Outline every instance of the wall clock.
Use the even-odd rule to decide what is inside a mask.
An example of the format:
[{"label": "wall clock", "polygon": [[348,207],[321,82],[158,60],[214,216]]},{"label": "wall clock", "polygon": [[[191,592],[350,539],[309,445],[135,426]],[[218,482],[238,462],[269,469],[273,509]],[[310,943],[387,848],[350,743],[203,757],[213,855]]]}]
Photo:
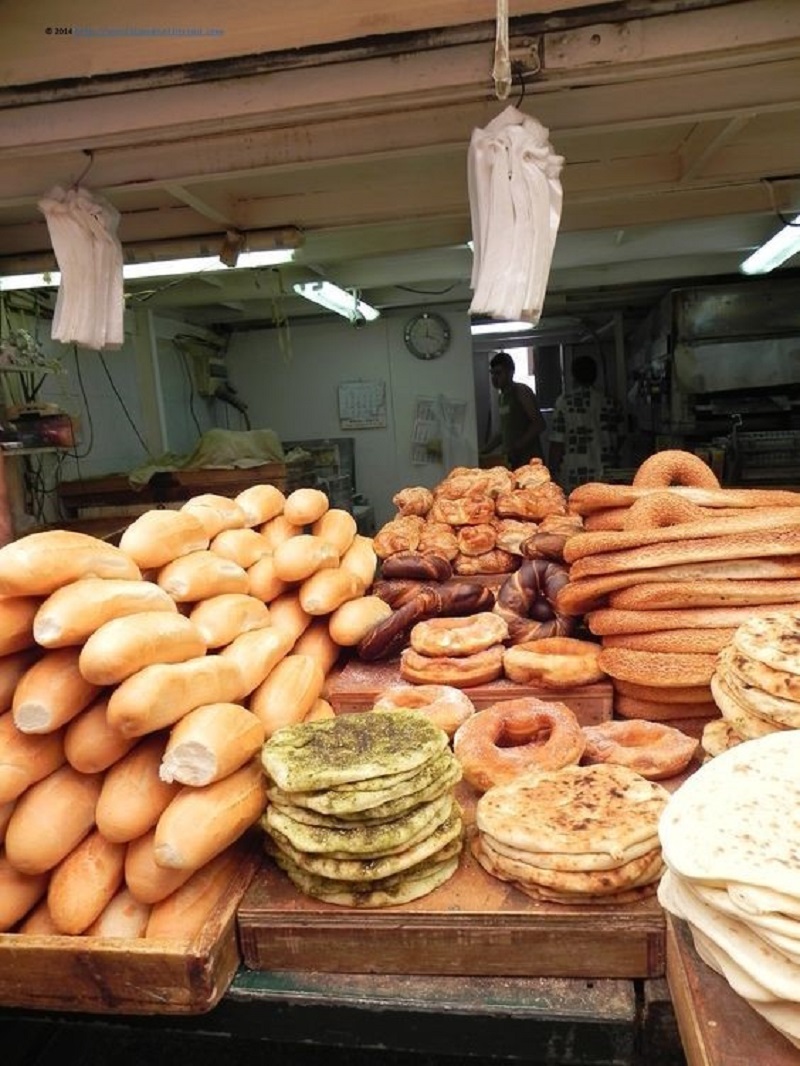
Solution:
[{"label": "wall clock", "polygon": [[418,359],[429,360],[438,358],[444,354],[449,347],[451,339],[451,333],[449,324],[443,316],[434,312],[424,311],[414,315],[406,324],[404,332],[405,343],[410,353]]}]

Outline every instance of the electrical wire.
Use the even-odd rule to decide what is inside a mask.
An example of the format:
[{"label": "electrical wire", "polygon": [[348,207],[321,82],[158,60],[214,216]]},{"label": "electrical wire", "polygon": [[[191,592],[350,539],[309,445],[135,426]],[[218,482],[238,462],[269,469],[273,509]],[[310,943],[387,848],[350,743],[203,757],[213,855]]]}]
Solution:
[{"label": "electrical wire", "polygon": [[112,389],[120,404],[127,419],[146,454],[150,456],[150,450],[148,446],[140,433],[111,375],[102,353],[98,351],[99,360],[108,379]]},{"label": "electrical wire", "polygon": [[189,409],[199,437],[202,437],[202,430],[195,411],[194,402],[196,394],[191,370],[188,363],[188,359],[181,347],[176,345],[176,349],[178,350],[189,387]]}]

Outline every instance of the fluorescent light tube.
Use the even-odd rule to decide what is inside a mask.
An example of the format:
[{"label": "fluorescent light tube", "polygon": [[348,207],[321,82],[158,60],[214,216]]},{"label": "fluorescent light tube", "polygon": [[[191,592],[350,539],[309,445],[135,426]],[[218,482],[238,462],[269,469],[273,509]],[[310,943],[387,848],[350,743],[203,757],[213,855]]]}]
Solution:
[{"label": "fluorescent light tube", "polygon": [[[235,266],[229,267],[222,263],[218,256],[197,257],[141,263],[124,264],[123,271],[123,278],[150,278],[180,275],[188,275],[212,271],[217,272],[253,268],[261,266],[284,264],[293,261],[295,249],[276,249],[272,250],[240,253]],[[61,274],[57,271],[46,273],[0,277],[0,290],[4,291],[50,287],[59,287]]]},{"label": "fluorescent light tube", "polygon": [[516,321],[491,321],[493,322],[477,323],[471,325],[471,334],[475,335],[524,332],[529,331],[534,329],[534,324],[530,322]]},{"label": "fluorescent light tube", "polygon": [[800,251],[800,214],[794,219],[792,224],[787,224],[776,234],[757,249],[746,259],[740,265],[741,272],[750,275],[769,273]]},{"label": "fluorescent light tube", "polygon": [[293,289],[297,294],[344,317],[353,322],[361,318],[367,321],[372,321],[378,318],[380,314],[379,310],[359,299],[354,291],[349,291],[341,288],[328,281],[315,282],[294,284]]}]

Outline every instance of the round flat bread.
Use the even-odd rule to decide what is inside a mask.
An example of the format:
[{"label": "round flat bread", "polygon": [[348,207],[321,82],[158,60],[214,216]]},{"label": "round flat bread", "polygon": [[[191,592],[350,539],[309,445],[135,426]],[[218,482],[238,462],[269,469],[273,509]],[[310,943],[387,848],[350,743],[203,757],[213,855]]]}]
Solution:
[{"label": "round flat bread", "polygon": [[449,740],[446,733],[421,715],[403,711],[371,712],[353,713],[281,728],[267,741],[262,750],[262,764],[269,778],[285,791],[313,792],[345,784],[418,769],[448,748]]},{"label": "round flat bread", "polygon": [[299,851],[291,845],[287,839],[273,830],[271,836],[276,846],[300,868],[312,874],[340,881],[358,882],[379,880],[411,868],[428,859],[436,857],[441,861],[460,852],[463,832],[463,825],[459,810],[454,810],[449,818],[425,838],[403,851],[389,856],[359,860],[342,860],[323,855],[312,855]]},{"label": "round flat bread", "polygon": [[304,852],[322,854],[337,858],[376,857],[400,852],[425,837],[450,817],[455,804],[452,794],[446,794],[436,800],[419,806],[397,818],[382,823],[367,825],[354,825],[349,829],[319,827],[296,821],[269,804],[262,818],[262,825],[269,834],[274,830],[286,837],[294,848]]},{"label": "round flat bread", "polygon": [[765,664],[744,655],[732,646],[720,655],[724,657],[724,665],[745,684],[778,697],[789,700],[800,701],[800,676],[774,669]]},{"label": "round flat bread", "polygon": [[626,863],[660,847],[657,831],[653,836],[634,845],[625,851],[622,858],[596,852],[579,854],[527,852],[509,845],[484,833],[481,838],[490,844],[495,852],[544,870],[579,871],[602,871],[615,869]]},{"label": "round flat bread", "polygon": [[727,649],[721,655],[717,672],[725,681],[730,692],[739,703],[758,716],[786,728],[800,728],[800,700],[787,699],[773,695],[745,683],[729,668],[734,649]]},{"label": "round flat bread", "polygon": [[639,902],[654,897],[657,891],[657,881],[649,884],[624,890],[606,895],[587,895],[563,893],[542,887],[513,882],[514,886],[530,898],[539,902],[556,903],[564,905],[591,906],[620,906]]},{"label": "round flat bread", "polygon": [[708,937],[696,926],[690,925],[694,946],[701,959],[724,978],[738,995],[750,1002],[775,1002],[775,997],[744,970],[725,952]]},{"label": "round flat bread", "polygon": [[656,782],[649,781],[625,767],[608,764],[571,766],[558,770],[523,776],[506,785],[493,787],[480,798],[476,810],[476,822],[481,832],[523,851],[573,854],[602,853],[623,861],[628,848],[654,836],[659,818],[669,797],[669,792]]},{"label": "round flat bread", "polygon": [[733,638],[733,646],[744,655],[777,670],[800,676],[800,612],[787,610],[764,616],[753,616],[737,628]]},{"label": "round flat bread", "polygon": [[778,914],[788,915],[800,920],[800,896],[784,893],[767,886],[760,886],[742,883],[729,883],[727,887],[728,893],[735,904],[747,914],[759,915]]},{"label": "round flat bread", "polygon": [[742,742],[742,739],[725,718],[711,720],[704,725],[700,741],[702,749],[708,757],[713,757]]},{"label": "round flat bread", "polygon": [[711,690],[717,705],[724,719],[742,740],[748,740],[766,736],[779,730],[781,727],[767,721],[740,704],[734,696],[722,675],[715,675],[711,681]]},{"label": "round flat bread", "polygon": [[774,946],[788,954],[800,954],[800,923],[797,919],[777,913],[753,914],[743,910],[736,904],[728,889],[704,884],[700,882],[691,882],[691,888],[701,900],[713,909],[745,924],[756,934],[769,941],[775,937],[781,939],[774,942]]},{"label": "round flat bread", "polygon": [[786,730],[745,742],[702,765],[671,796],[659,823],[659,834],[666,863],[685,878],[715,884],[733,882],[770,889],[797,899],[800,895],[800,882],[797,875],[797,856],[800,852],[800,777],[796,768],[800,765],[800,730]]}]

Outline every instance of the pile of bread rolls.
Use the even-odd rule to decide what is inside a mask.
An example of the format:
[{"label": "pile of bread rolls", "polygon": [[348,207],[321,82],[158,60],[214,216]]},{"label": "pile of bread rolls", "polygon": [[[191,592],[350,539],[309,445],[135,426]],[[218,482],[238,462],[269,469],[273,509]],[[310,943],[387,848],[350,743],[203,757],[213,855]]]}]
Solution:
[{"label": "pile of bread rolls", "polygon": [[370,539],[359,535],[352,515],[331,507],[323,491],[303,487],[286,496],[274,486],[256,484],[232,499],[212,494],[197,495],[177,510],[149,510],[123,532],[118,547],[82,533],[54,530],[30,534],[0,550],[0,932],[192,939],[228,883],[239,854],[236,843],[259,818],[266,802],[265,779],[257,757],[266,738],[283,725],[334,714],[323,695],[325,680],[344,644],[357,642],[387,605],[366,594],[378,562]]}]

